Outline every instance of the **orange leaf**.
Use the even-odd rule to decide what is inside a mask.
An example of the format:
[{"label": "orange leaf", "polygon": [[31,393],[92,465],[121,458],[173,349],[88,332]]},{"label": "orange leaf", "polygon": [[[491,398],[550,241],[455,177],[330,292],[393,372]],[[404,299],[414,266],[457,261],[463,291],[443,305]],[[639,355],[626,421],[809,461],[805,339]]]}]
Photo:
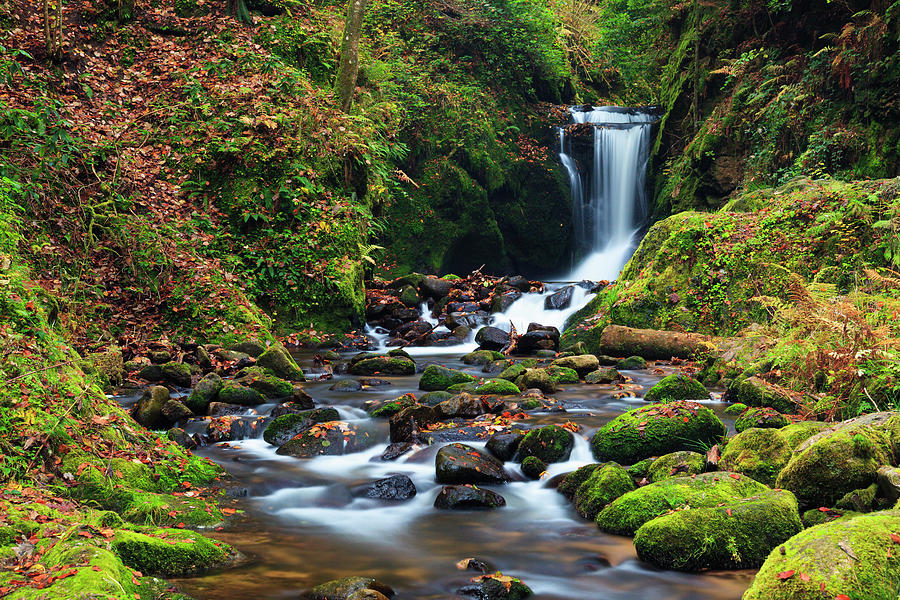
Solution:
[{"label": "orange leaf", "polygon": [[781,580],[785,580],[789,579],[794,576],[795,572],[794,570],[790,570],[782,572],[781,572],[776,575],[777,578]]},{"label": "orange leaf", "polygon": [[899,535],[895,533],[891,533],[890,536],[893,542],[896,543],[900,544],[900,535]]}]

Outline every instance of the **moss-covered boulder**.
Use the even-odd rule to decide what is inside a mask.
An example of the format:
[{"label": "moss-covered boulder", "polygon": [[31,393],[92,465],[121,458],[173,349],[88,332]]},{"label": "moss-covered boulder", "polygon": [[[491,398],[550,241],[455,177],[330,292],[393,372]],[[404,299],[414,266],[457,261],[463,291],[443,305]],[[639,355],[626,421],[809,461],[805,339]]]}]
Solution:
[{"label": "moss-covered boulder", "polygon": [[801,444],[776,479],[777,486],[794,492],[802,506],[829,506],[851,491],[868,487],[877,480],[877,468],[882,465],[896,464],[895,448],[900,444],[900,414],[889,412],[871,414],[845,421],[814,435]]},{"label": "moss-covered boulder", "polygon": [[504,483],[510,480],[510,476],[505,470],[502,463],[492,456],[467,445],[459,443],[454,443],[443,447],[439,450],[435,458],[436,480],[443,484],[495,484]]},{"label": "moss-covered boulder", "polygon": [[186,364],[169,361],[161,366],[161,377],[163,381],[173,385],[186,388],[191,386],[192,379],[191,368]]},{"label": "moss-covered boulder", "polygon": [[541,475],[546,471],[547,467],[546,463],[534,456],[528,456],[523,460],[521,465],[522,473],[528,478],[534,480],[540,479]]},{"label": "moss-covered boulder", "polygon": [[312,425],[278,448],[276,454],[292,456],[298,458],[310,458],[320,455],[339,455],[362,451],[374,445],[376,439],[370,433],[362,430],[356,426],[342,421],[329,421]]},{"label": "moss-covered boulder", "polygon": [[196,385],[189,396],[183,403],[196,414],[201,415],[205,414],[210,403],[217,400],[219,392],[225,383],[217,373],[209,373],[202,378]]},{"label": "moss-covered boulder", "polygon": [[415,362],[409,358],[402,356],[372,356],[356,362],[352,362],[348,371],[354,375],[373,375],[378,374],[385,375],[406,376],[415,374],[416,370]]},{"label": "moss-covered boulder", "polygon": [[515,383],[521,390],[530,389],[537,389],[545,393],[553,393],[557,391],[557,386],[556,382],[550,374],[547,369],[539,368],[529,368],[518,378]]},{"label": "moss-covered boulder", "polygon": [[769,383],[755,376],[735,381],[728,389],[726,393],[727,399],[733,402],[746,404],[751,407],[771,407],[781,413],[792,414],[797,412],[797,404],[795,400],[795,396],[782,387]]},{"label": "moss-covered boulder", "polygon": [[595,463],[582,466],[574,471],[569,473],[564,476],[557,487],[557,491],[566,497],[572,499],[580,485],[586,481],[596,469],[601,468],[602,464]]},{"label": "moss-covered boulder", "polygon": [[514,383],[504,379],[492,379],[484,382],[474,388],[473,392],[478,395],[517,395],[520,391]]},{"label": "moss-covered boulder", "polygon": [[267,398],[272,399],[286,398],[292,395],[294,386],[291,382],[275,376],[270,372],[263,368],[255,366],[243,369],[234,380],[242,385],[256,390]]},{"label": "moss-covered boulder", "polygon": [[181,576],[202,573],[224,565],[231,560],[233,552],[228,544],[212,540],[194,532],[182,531],[175,529],[164,529],[160,530],[147,530],[143,533],[133,531],[121,530],[116,533],[111,545],[112,550],[121,558],[124,564],[143,573],[161,576]]},{"label": "moss-covered boulder", "polygon": [[469,365],[479,365],[483,366],[496,360],[501,360],[505,358],[505,356],[499,352],[488,350],[477,350],[462,357],[463,363]]},{"label": "moss-covered boulder", "polygon": [[679,401],[667,403],[656,404],[635,409],[617,417],[599,429],[591,440],[591,449],[596,461],[613,461],[623,464],[632,464],[648,457],[661,455],[681,450],[698,450],[717,443],[726,432],[724,424],[708,407],[692,402]]},{"label": "moss-covered boulder", "polygon": [[709,394],[704,386],[700,382],[693,378],[682,374],[674,374],[665,377],[649,389],[644,396],[645,400],[650,401],[667,402],[681,400],[703,400],[709,398]]},{"label": "moss-covered boulder", "polygon": [[295,413],[285,414],[275,418],[266,428],[263,433],[263,438],[267,443],[277,446],[281,446],[316,423],[322,423],[332,421],[338,421],[340,417],[336,409],[329,407]]},{"label": "moss-covered boulder", "polygon": [[371,405],[368,409],[371,416],[378,418],[389,418],[395,414],[399,413],[403,409],[416,404],[416,397],[412,394],[406,394],[395,399]]},{"label": "moss-covered boulder", "polygon": [[427,392],[421,395],[418,400],[420,404],[431,407],[436,406],[453,397],[453,393],[443,390]]},{"label": "moss-covered boulder", "polygon": [[574,384],[579,382],[579,375],[575,370],[567,367],[557,366],[552,365],[546,369],[552,380],[557,384]]},{"label": "moss-covered boulder", "polygon": [[751,497],[730,501],[721,506],[695,507],[652,519],[640,527],[635,534],[634,543],[639,559],[663,568],[690,571],[713,569],[737,569],[758,567],[775,548],[802,530],[796,498],[788,491],[767,490]]},{"label": "moss-covered boulder", "polygon": [[475,377],[467,373],[447,367],[439,365],[428,365],[423,372],[418,385],[419,389],[426,391],[440,391],[447,390],[450,386],[458,384],[466,384],[476,381]]},{"label": "moss-covered boulder", "polygon": [[729,440],[720,458],[719,467],[725,470],[741,473],[767,485],[774,485],[777,476],[790,459],[793,450],[785,438],[778,430],[750,428],[744,431]]},{"label": "moss-covered boulder", "polygon": [[305,600],[352,600],[356,598],[370,598],[364,595],[355,596],[368,590],[372,590],[388,598],[394,597],[394,591],[390,586],[370,577],[362,577],[354,576],[330,581],[319,585],[303,593],[301,597]]},{"label": "moss-covered boulder", "polygon": [[170,399],[170,394],[168,388],[161,386],[154,386],[144,391],[141,397],[132,409],[131,413],[133,418],[142,425],[150,429],[157,429],[166,426],[166,420],[162,414],[162,408]]},{"label": "moss-covered boulder", "polygon": [[223,403],[234,404],[244,406],[256,406],[265,402],[265,397],[258,391],[252,388],[243,386],[235,381],[225,381],[218,394],[218,401]]},{"label": "moss-covered boulder", "polygon": [[[484,575],[479,578],[479,582],[476,587],[472,590],[479,599],[483,600],[522,600],[532,597],[533,591],[523,582],[519,579],[511,576],[506,576],[499,572]],[[464,591],[469,597],[468,587]]]},{"label": "moss-covered boulder", "polygon": [[679,451],[664,455],[656,459],[650,466],[647,473],[647,477],[651,482],[655,482],[674,477],[687,476],[701,473],[705,470],[706,462],[706,457],[696,452],[688,451]]},{"label": "moss-covered boulder", "polygon": [[890,510],[844,518],[812,527],[799,533],[771,552],[742,600],[815,600],[844,597],[859,599],[893,598],[897,596],[897,583],[900,579],[900,561],[894,536],[900,531],[900,510]]},{"label": "moss-covered boulder", "polygon": [[627,471],[634,479],[639,481],[649,477],[649,469],[656,460],[656,457],[650,457],[637,462],[627,467]]},{"label": "moss-covered boulder", "polygon": [[556,425],[550,425],[541,428],[529,431],[519,445],[517,453],[521,460],[529,456],[535,456],[546,463],[552,463],[563,462],[568,459],[574,446],[574,437],[572,433]]},{"label": "moss-covered boulder", "polygon": [[790,422],[786,417],[775,410],[767,407],[749,407],[741,413],[735,423],[735,428],[738,433],[742,432],[750,428],[779,428],[787,426]]},{"label": "moss-covered boulder", "polygon": [[638,370],[647,368],[647,361],[643,358],[639,356],[631,356],[619,360],[615,363],[615,367],[620,370]]},{"label": "moss-covered boulder", "polygon": [[568,368],[576,371],[580,377],[584,377],[589,373],[599,369],[600,365],[599,361],[596,356],[589,354],[581,354],[557,359],[552,362],[550,366]]},{"label": "moss-covered boulder", "polygon": [[746,404],[740,403],[734,403],[725,408],[724,414],[730,416],[738,416],[742,413],[748,408]]},{"label": "moss-covered boulder", "polygon": [[528,367],[525,364],[521,363],[516,363],[504,369],[498,376],[498,378],[514,382],[522,375],[524,374]]},{"label": "moss-covered boulder", "polygon": [[256,366],[268,369],[277,377],[291,381],[305,381],[305,376],[303,372],[285,348],[279,344],[273,344],[257,358]]},{"label": "moss-covered boulder", "polygon": [[609,384],[620,380],[623,378],[616,369],[611,367],[601,367],[585,375],[585,383],[590,384]]},{"label": "moss-covered boulder", "polygon": [[706,473],[692,477],[676,477],[647,485],[625,494],[614,501],[597,515],[596,522],[599,528],[608,533],[623,535],[632,535],[645,523],[667,513],[672,510],[689,506],[693,508],[711,507],[768,492],[768,487],[754,480],[736,473],[716,472]]},{"label": "moss-covered boulder", "polygon": [[[582,475],[588,475],[574,491],[573,498],[574,506],[579,515],[593,521],[599,512],[614,500],[636,488],[634,481],[627,471],[616,463],[608,463],[603,465],[589,465],[591,469],[583,471],[576,478]],[[563,491],[563,493],[574,483],[574,479],[568,483]],[[576,473],[568,475],[567,479]]]}]

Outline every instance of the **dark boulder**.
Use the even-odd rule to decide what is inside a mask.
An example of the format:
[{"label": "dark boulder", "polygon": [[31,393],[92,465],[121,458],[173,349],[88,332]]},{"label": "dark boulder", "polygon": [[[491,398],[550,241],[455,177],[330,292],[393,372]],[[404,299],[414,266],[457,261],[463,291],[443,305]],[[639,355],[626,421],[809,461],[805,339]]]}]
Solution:
[{"label": "dark boulder", "polygon": [[502,461],[507,461],[512,460],[515,455],[520,443],[525,438],[525,433],[498,433],[493,435],[486,444],[486,448],[489,452]]},{"label": "dark boulder", "polygon": [[495,484],[508,482],[510,477],[503,467],[502,463],[495,458],[479,451],[472,447],[461,443],[454,443],[443,447],[439,450],[435,459],[436,474],[437,482],[445,484]]},{"label": "dark boulder", "polygon": [[408,476],[401,474],[397,474],[355,487],[351,490],[354,496],[385,500],[407,500],[413,498],[417,492],[416,488],[412,481]]},{"label": "dark boulder", "polygon": [[494,350],[499,351],[504,349],[510,342],[510,334],[496,327],[487,326],[480,329],[475,336],[475,340],[478,344],[480,349],[489,350]]},{"label": "dark boulder", "polygon": [[468,485],[449,485],[442,488],[435,500],[434,507],[439,509],[452,510],[479,509],[492,509],[506,506],[506,501],[501,495],[489,490],[479,488]]},{"label": "dark boulder", "polygon": [[570,285],[563,288],[545,298],[544,306],[546,310],[562,310],[568,308],[571,304],[575,287]]},{"label": "dark boulder", "polygon": [[424,297],[430,298],[438,300],[448,295],[452,287],[452,282],[442,279],[434,277],[425,277],[419,284],[419,288],[420,294]]}]

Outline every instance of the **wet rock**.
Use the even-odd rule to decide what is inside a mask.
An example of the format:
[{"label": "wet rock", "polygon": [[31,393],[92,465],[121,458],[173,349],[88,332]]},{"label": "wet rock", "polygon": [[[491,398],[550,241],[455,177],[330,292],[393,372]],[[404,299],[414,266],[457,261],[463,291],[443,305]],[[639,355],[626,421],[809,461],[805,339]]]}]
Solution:
[{"label": "wet rock", "polygon": [[547,463],[565,462],[569,457],[574,446],[574,437],[572,433],[556,425],[550,425],[541,428],[529,431],[519,445],[518,450],[518,456],[522,459],[529,456],[534,456]]},{"label": "wet rock", "polygon": [[473,393],[477,395],[492,395],[499,396],[518,395],[520,392],[519,388],[513,383],[504,379],[488,379],[473,389]]},{"label": "wet rock", "polygon": [[225,416],[221,417],[214,417],[206,421],[206,428],[202,435],[210,443],[217,443],[227,441],[236,441],[251,437],[249,433],[256,430],[252,426],[253,421],[246,420],[238,416]]},{"label": "wet rock", "polygon": [[688,450],[699,444],[713,445],[724,436],[726,429],[721,420],[708,408],[700,404],[684,401],[660,404],[655,404],[630,411],[617,417],[600,428],[591,440],[591,449],[595,459],[602,462],[611,460],[624,464],[631,464],[652,456],[658,456],[680,450]]},{"label": "wet rock", "polygon": [[435,300],[439,300],[449,294],[452,287],[452,282],[442,279],[434,277],[425,277],[419,284],[419,290],[423,297],[431,298]]},{"label": "wet rock", "polygon": [[461,342],[466,340],[470,337],[472,329],[466,325],[460,325],[452,329],[451,337],[458,342]]},{"label": "wet rock", "polygon": [[774,549],[800,532],[803,528],[800,520],[796,498],[788,491],[766,490],[751,497],[731,501],[717,507],[694,507],[658,517],[646,523],[637,530],[634,541],[638,556],[641,560],[662,568],[692,571],[715,569],[738,569],[759,567]]},{"label": "wet rock", "polygon": [[340,417],[336,409],[329,407],[302,412],[282,415],[277,417],[269,423],[263,434],[263,440],[272,445],[281,446],[315,424],[338,421]]},{"label": "wet rock", "polygon": [[158,429],[164,427],[167,422],[162,413],[162,408],[170,399],[169,390],[162,386],[154,386],[145,390],[142,396],[134,406],[131,413],[133,418],[139,423],[149,429]]},{"label": "wet rock", "polygon": [[374,445],[375,441],[372,436],[353,425],[340,421],[330,421],[313,425],[278,448],[276,453],[280,455],[287,455],[299,458],[310,458],[320,455],[339,455],[362,451]]},{"label": "wet rock", "polygon": [[404,409],[391,417],[389,422],[391,442],[410,442],[415,441],[415,436],[418,430],[426,427],[440,420],[440,416],[434,408],[422,405],[415,405]]},{"label": "wet rock", "polygon": [[381,455],[381,460],[386,461],[391,461],[396,459],[405,454],[414,448],[414,444],[411,442],[398,442],[389,444]]},{"label": "wet rock", "polygon": [[[895,551],[890,553],[885,549],[892,535],[900,531],[900,511],[889,510],[840,519],[804,530],[785,542],[779,550],[769,554],[750,587],[743,596],[743,600],[816,600],[820,598],[861,598],[892,597],[896,592],[892,582],[900,581],[900,564]],[[780,575],[789,572],[795,574],[788,578]],[[882,595],[876,590],[884,590]]]},{"label": "wet rock", "polygon": [[557,491],[569,499],[573,498],[577,490],[592,474],[596,470],[602,467],[602,464],[593,463],[583,466],[570,473],[564,475],[562,479],[557,486]]},{"label": "wet rock", "polygon": [[230,362],[237,362],[251,358],[247,353],[229,350],[222,348],[218,348],[213,351],[213,355],[220,360]]},{"label": "wet rock", "polygon": [[498,351],[502,350],[508,346],[510,342],[510,334],[496,327],[488,326],[480,329],[475,336],[475,340],[480,349]]},{"label": "wet rock", "polygon": [[647,368],[647,361],[643,358],[639,356],[632,356],[615,361],[615,365],[618,370],[638,370]]},{"label": "wet rock", "polygon": [[590,384],[609,384],[620,380],[621,376],[615,368],[608,367],[606,368],[600,368],[587,374],[585,377],[585,383]]},{"label": "wet rock", "polygon": [[265,397],[258,391],[252,388],[245,387],[234,381],[229,381],[224,383],[218,394],[218,398],[220,402],[245,406],[255,406],[265,402]]},{"label": "wet rock", "polygon": [[486,445],[487,450],[501,461],[509,461],[513,459],[520,444],[526,434],[516,432],[514,433],[497,433],[491,436]]},{"label": "wet rock", "polygon": [[534,456],[528,456],[523,460],[521,465],[522,473],[529,479],[536,480],[540,479],[541,475],[546,471],[547,467],[546,463]]},{"label": "wet rock", "polygon": [[197,447],[197,442],[190,435],[186,433],[184,429],[178,428],[171,428],[166,433],[168,439],[185,448],[190,450]]},{"label": "wet rock", "polygon": [[405,285],[400,290],[398,298],[404,305],[410,308],[416,308],[421,302],[417,290],[411,285]]},{"label": "wet rock", "polygon": [[521,298],[522,294],[519,290],[511,290],[495,297],[491,305],[491,312],[496,313],[502,313],[507,311],[514,302]]},{"label": "wet rock", "polygon": [[509,482],[510,477],[498,460],[471,447],[460,443],[454,443],[443,447],[439,450],[435,459],[436,475],[438,483],[447,484],[496,484]]},{"label": "wet rock", "polygon": [[749,407],[739,415],[735,423],[735,429],[739,433],[751,428],[773,428],[777,429],[789,425],[790,421],[783,415],[771,408],[766,407],[762,408]]},{"label": "wet rock", "polygon": [[389,386],[393,384],[391,382],[383,379],[375,378],[363,378],[359,380],[360,384],[366,387],[380,387]]},{"label": "wet rock", "polygon": [[209,373],[199,381],[185,401],[185,405],[196,414],[206,414],[208,405],[217,399],[219,391],[223,388],[224,383],[221,377],[214,373]]},{"label": "wet rock", "polygon": [[742,403],[752,407],[771,407],[783,414],[792,414],[797,412],[798,407],[793,394],[784,388],[767,382],[755,376],[737,381],[728,387],[723,399],[730,402]]},{"label": "wet rock", "polygon": [[256,364],[261,367],[268,369],[277,377],[291,381],[305,381],[305,375],[285,348],[279,344],[275,344],[270,347],[258,357]]},{"label": "wet rock", "polygon": [[900,469],[885,465],[879,467],[877,471],[877,482],[879,491],[882,496],[892,503],[896,503],[900,498]]},{"label": "wet rock", "polygon": [[508,285],[521,291],[522,292],[529,292],[531,289],[531,284],[529,280],[522,276],[513,276],[508,279],[507,284]]},{"label": "wet rock", "polygon": [[190,367],[186,364],[173,362],[169,361],[161,366],[161,376],[163,380],[173,385],[186,388],[191,386],[191,379],[192,379]]},{"label": "wet rock", "polygon": [[453,385],[470,383],[475,381],[475,377],[467,373],[461,371],[438,365],[428,365],[423,372],[418,385],[419,389],[426,391],[440,391],[445,390]]},{"label": "wet rock", "polygon": [[702,454],[690,451],[679,451],[661,456],[653,462],[648,470],[647,476],[651,483],[674,477],[688,476],[701,473],[704,471],[706,464],[706,457]]},{"label": "wet rock", "polygon": [[268,399],[276,399],[285,398],[291,396],[295,386],[289,381],[276,377],[263,368],[256,366],[250,366],[239,371],[234,381],[242,386],[249,387],[259,392]]},{"label": "wet rock", "polygon": [[477,350],[462,357],[463,363],[469,365],[476,365],[483,366],[495,360],[501,360],[505,357],[498,352],[489,350]]},{"label": "wet rock", "polygon": [[373,578],[367,577],[346,577],[319,585],[304,593],[302,597],[306,600],[358,600],[350,598],[354,594],[368,590],[373,590],[389,598],[394,597],[394,590],[389,586]]},{"label": "wet rock", "polygon": [[521,389],[538,389],[543,393],[550,394],[557,391],[557,384],[546,369],[534,368],[536,369],[527,369],[516,382],[517,386]]},{"label": "wet rock", "polygon": [[574,384],[579,383],[579,377],[576,371],[570,368],[550,365],[546,370],[555,383],[560,384]]},{"label": "wet rock", "polygon": [[362,390],[362,384],[356,380],[349,379],[339,381],[333,384],[329,388],[329,390],[341,392],[356,392]]},{"label": "wet rock", "polygon": [[490,490],[474,487],[470,485],[449,485],[443,487],[436,498],[434,504],[434,508],[449,510],[484,509],[492,509],[506,506],[506,500],[499,494]]},{"label": "wet rock", "polygon": [[456,312],[452,312],[445,315],[444,324],[448,329],[453,330],[459,327],[468,327],[470,330],[480,325],[485,321],[485,317],[475,314],[471,314]]},{"label": "wet rock", "polygon": [[482,576],[478,584],[467,586],[459,590],[460,594],[476,598],[480,600],[521,600],[532,597],[533,591],[517,578],[505,576],[499,572]]},{"label": "wet rock", "polygon": [[545,310],[562,310],[568,308],[571,304],[575,287],[570,285],[563,288],[545,298],[544,306]]},{"label": "wet rock", "polygon": [[398,413],[405,408],[416,405],[416,400],[414,394],[407,394],[391,400],[382,402],[376,402],[368,406],[367,409],[371,416],[377,418],[388,418]]},{"label": "wet rock", "polygon": [[388,477],[354,487],[351,491],[354,496],[364,497],[383,500],[407,500],[413,498],[417,492],[416,488],[412,481],[408,476],[401,474],[396,474]]},{"label": "wet rock", "polygon": [[170,351],[166,350],[152,350],[147,353],[148,357],[153,364],[161,365],[168,362],[172,361],[172,355]]},{"label": "wet rock", "polygon": [[461,393],[439,404],[435,408],[435,412],[439,418],[438,420],[443,420],[453,418],[473,418],[481,415],[487,412],[482,400],[478,397],[465,393]]},{"label": "wet rock", "polygon": [[246,340],[232,344],[225,347],[226,350],[245,354],[250,357],[257,358],[266,351],[266,345],[257,340]]},{"label": "wet rock", "polygon": [[376,355],[351,364],[349,371],[351,374],[364,376],[380,374],[389,375],[414,375],[416,370],[415,363],[408,358],[401,356],[380,356]]},{"label": "wet rock", "polygon": [[161,406],[161,414],[164,419],[173,424],[194,417],[194,413],[181,402],[173,399],[170,399]]},{"label": "wet rock", "polygon": [[[560,336],[559,331],[555,328],[535,329],[531,329],[535,324],[529,325],[529,331],[519,337],[516,343],[516,353],[525,354],[542,350],[557,350]],[[544,327],[539,325],[537,327]]]},{"label": "wet rock", "polygon": [[584,354],[555,359],[550,366],[562,367],[572,369],[576,371],[580,377],[584,377],[590,373],[599,369],[600,365],[596,356],[589,354]]},{"label": "wet rock", "polygon": [[597,515],[596,522],[600,529],[605,532],[619,535],[633,535],[644,524],[675,509],[688,506],[692,508],[715,507],[720,504],[727,503],[769,492],[770,488],[745,476],[724,472],[703,473],[694,477],[679,477],[667,479],[638,488],[619,497]]},{"label": "wet rock", "polygon": [[723,411],[725,415],[732,416],[738,416],[748,408],[746,404],[740,403],[736,403],[730,405]]},{"label": "wet rock", "polygon": [[312,409],[315,404],[311,396],[299,385],[294,385],[290,398],[290,400],[286,404],[296,410]]},{"label": "wet rock", "polygon": [[207,409],[207,414],[214,417],[221,416],[227,416],[242,415],[248,412],[248,408],[244,406],[222,402],[211,402]]},{"label": "wet rock", "polygon": [[767,485],[774,486],[777,476],[790,460],[794,448],[823,428],[826,424],[814,422],[800,422],[780,429],[762,428],[753,428],[747,429],[731,438],[726,445],[719,461],[719,469],[741,473]]},{"label": "wet rock", "polygon": [[[581,474],[587,476],[577,487],[572,495],[574,506],[578,514],[593,521],[599,512],[613,501],[636,488],[634,481],[628,472],[616,463],[606,463]],[[566,489],[573,484],[573,480]]]},{"label": "wet rock", "polygon": [[659,402],[667,402],[681,400],[703,400],[709,398],[709,393],[700,382],[686,375],[678,374],[674,374],[665,377],[649,389],[643,398],[648,401]]}]

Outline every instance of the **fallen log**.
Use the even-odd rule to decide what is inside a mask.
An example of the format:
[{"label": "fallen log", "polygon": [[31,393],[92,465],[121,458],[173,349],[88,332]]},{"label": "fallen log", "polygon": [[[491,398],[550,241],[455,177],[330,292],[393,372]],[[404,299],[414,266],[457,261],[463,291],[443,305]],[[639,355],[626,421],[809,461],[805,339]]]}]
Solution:
[{"label": "fallen log", "polygon": [[717,342],[723,339],[701,334],[662,330],[640,329],[616,325],[608,325],[602,332],[600,340],[600,349],[602,354],[618,357],[637,356],[652,360],[665,360],[671,358],[679,358],[688,359],[716,348]]}]

